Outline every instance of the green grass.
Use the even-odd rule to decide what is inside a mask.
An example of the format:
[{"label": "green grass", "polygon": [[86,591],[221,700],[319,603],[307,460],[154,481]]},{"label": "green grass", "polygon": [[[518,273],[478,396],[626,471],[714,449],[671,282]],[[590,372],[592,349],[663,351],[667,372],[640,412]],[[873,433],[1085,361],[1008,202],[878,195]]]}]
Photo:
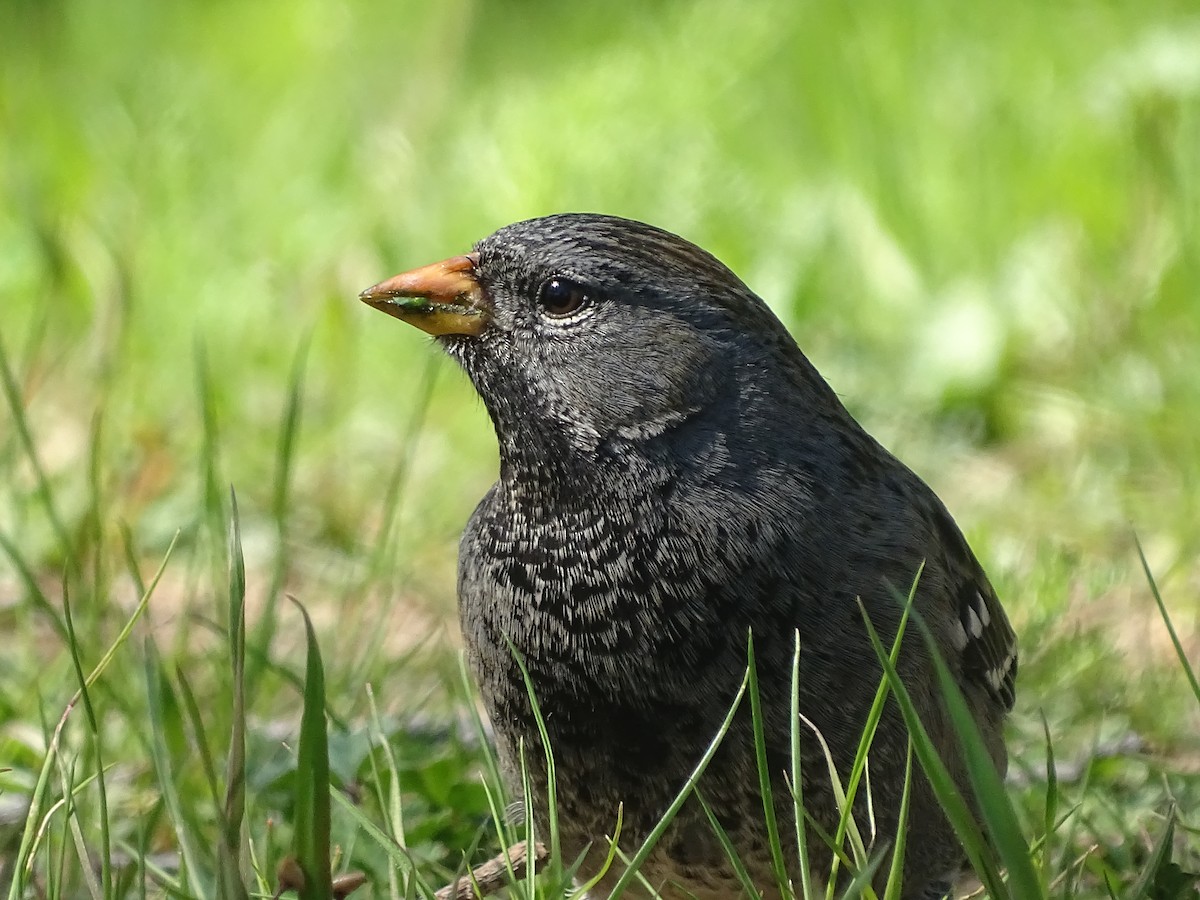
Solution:
[{"label": "green grass", "polygon": [[[1167,873],[1200,871],[1200,705],[1195,694],[1200,618],[1200,20],[1189,0],[1051,4],[695,2],[590,4],[271,1],[243,4],[9,0],[0,7],[0,738],[0,891],[13,896],[193,896],[221,880],[269,896],[303,819],[297,747],[310,646],[289,594],[304,604],[321,648],[329,736],[331,874],[366,873],[359,896],[400,897],[439,884],[497,851],[496,797],[455,660],[454,565],[458,532],[496,471],[487,417],[463,378],[417,334],[356,303],[357,291],[394,272],[458,252],[503,223],[554,210],[589,209],[633,216],[676,230],[716,253],[770,301],[858,417],[942,494],[984,561],[1023,641],[1007,795],[1041,891],[1050,897],[1170,897]],[[245,628],[228,572],[229,484],[237,488],[244,556]]]}]

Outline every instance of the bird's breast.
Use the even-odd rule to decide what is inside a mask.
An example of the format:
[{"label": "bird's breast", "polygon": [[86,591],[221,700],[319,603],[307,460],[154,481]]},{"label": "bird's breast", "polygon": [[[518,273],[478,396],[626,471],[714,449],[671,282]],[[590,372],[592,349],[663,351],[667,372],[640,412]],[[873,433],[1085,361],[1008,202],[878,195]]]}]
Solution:
[{"label": "bird's breast", "polygon": [[515,656],[522,657],[542,701],[595,704],[596,698],[630,698],[630,706],[668,703],[707,689],[722,690],[735,661],[738,676],[744,664],[744,632],[739,633],[727,586],[737,579],[736,554],[715,552],[704,537],[675,519],[666,505],[615,498],[612,502],[571,509],[538,510],[507,502],[495,491],[478,509],[463,537],[460,559],[460,618],[471,661],[484,694],[527,706],[526,689]]}]

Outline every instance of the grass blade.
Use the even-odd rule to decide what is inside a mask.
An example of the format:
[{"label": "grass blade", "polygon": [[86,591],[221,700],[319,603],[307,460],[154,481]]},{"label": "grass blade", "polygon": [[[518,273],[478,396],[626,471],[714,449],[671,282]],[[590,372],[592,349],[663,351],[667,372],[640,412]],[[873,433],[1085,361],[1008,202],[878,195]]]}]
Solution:
[{"label": "grass blade", "polygon": [[[471,719],[474,732],[483,751],[484,779],[485,783],[493,785],[503,791],[505,786],[492,745],[493,741],[488,729],[485,725],[474,697],[471,678],[467,666],[465,654],[459,653],[459,672],[465,706]],[[508,801],[508,796],[501,796],[504,802]]]},{"label": "grass blade", "polygon": [[[12,864],[13,874],[9,892],[9,900],[18,900],[25,895],[26,879],[32,869],[39,832],[39,825],[47,795],[50,774],[56,760],[61,732],[72,710],[81,697],[81,691],[77,691],[67,704],[48,744],[46,754],[33,789],[18,849]],[[178,536],[177,532],[168,548],[157,572],[124,626],[100,660],[83,681],[83,686],[90,687],[99,679],[130,635],[135,624],[143,615],[173,552]],[[68,635],[67,626],[62,623],[63,635]]]},{"label": "grass blade", "polygon": [[759,892],[724,828],[705,800],[701,791],[697,788],[695,792],[696,799],[708,820],[732,867],[745,895],[751,897],[758,896]]},{"label": "grass blade", "polygon": [[801,885],[801,897],[808,898],[816,896],[813,884],[807,842],[807,834],[803,796],[803,777],[800,744],[801,716],[799,702],[800,684],[799,680],[801,645],[800,633],[798,629],[794,632],[794,650],[792,662],[789,729],[790,745],[790,775],[793,800],[793,814],[795,818],[795,834]]},{"label": "grass blade", "polygon": [[327,731],[326,727],[324,671],[315,631],[306,610],[295,598],[290,598],[302,613],[306,631],[307,657],[303,707],[295,779],[295,811],[293,854],[304,875],[304,884],[298,893],[301,900],[331,900],[333,895],[330,850],[331,833],[330,780]]},{"label": "grass blade", "polygon": [[[1177,817],[1175,808],[1172,804],[1167,810],[1165,827],[1144,867],[1141,875],[1129,893],[1125,895],[1125,900],[1148,900],[1166,895],[1155,890],[1167,867],[1171,866],[1171,858]],[[1173,896],[1186,896],[1181,893]]]},{"label": "grass blade", "polygon": [[[860,865],[866,861],[866,850],[852,813],[859,785],[864,775],[869,773],[868,767],[869,751],[878,727],[890,691],[887,676],[883,672],[865,723],[856,752],[842,802],[842,812],[834,838],[838,849],[842,848],[848,834]],[[889,655],[894,666],[898,659],[907,625],[909,615],[924,568],[923,562],[915,574],[905,603]],[[831,897],[841,857],[835,855],[827,895]],[[830,771],[835,790],[840,792],[832,765]]]},{"label": "grass blade", "polygon": [[1057,830],[1058,788],[1057,767],[1048,723],[1043,713],[1041,717],[1044,735],[1046,752],[1046,788],[1044,798],[1044,817],[1043,821],[1044,835],[1041,851],[1041,865],[1040,869],[1043,888],[1047,893],[1051,882],[1050,867],[1052,856],[1052,842]]},{"label": "grass blade", "polygon": [[221,834],[217,852],[218,896],[222,900],[245,900],[248,896],[241,874],[242,827],[245,814],[246,747],[245,682],[245,568],[236,493],[230,488],[230,519],[228,541],[228,632],[232,690],[231,733],[227,759],[225,796],[220,816]]},{"label": "grass blade", "polygon": [[168,741],[171,734],[180,733],[182,728],[178,702],[164,673],[157,649],[152,639],[148,636],[145,641],[144,669],[148,706],[151,756],[162,798],[176,834],[189,888],[194,897],[206,897],[211,895],[210,887],[203,875],[201,845],[192,832],[190,817],[186,815],[183,800],[179,790],[179,780],[172,762]]},{"label": "grass blade", "polygon": [[621,876],[609,896],[609,900],[616,900],[638,875],[640,869],[667,828],[694,789],[727,734],[747,690],[751,669],[748,666],[721,726],[679,792],[655,827],[645,839],[637,852],[629,862],[626,870]]},{"label": "grass blade", "polygon": [[132,532],[126,522],[122,521],[118,526],[122,541],[122,550],[127,569],[139,597],[146,595],[146,587],[139,568],[135,544]]},{"label": "grass blade", "polygon": [[310,341],[306,335],[297,348],[288,381],[287,401],[278,438],[271,510],[276,530],[277,551],[270,584],[252,643],[257,650],[250,658],[251,665],[245,679],[251,686],[256,686],[262,673],[262,663],[257,661],[268,659],[270,641],[277,629],[277,604],[290,564],[288,524],[289,496],[294,464],[296,441],[300,426],[304,392],[304,382]]},{"label": "grass blade", "polygon": [[900,900],[902,887],[903,864],[905,855],[913,773],[912,768],[913,744],[910,736],[907,746],[905,768],[904,783],[898,820],[896,838],[893,848],[891,864],[885,886],[883,900]]},{"label": "grass blade", "polygon": [[29,427],[20,390],[9,364],[3,342],[0,342],[0,386],[9,405],[19,441],[34,475],[36,493],[54,532],[69,568],[74,569],[74,546],[55,504],[50,485],[40,461]]},{"label": "grass blade", "polygon": [[[892,691],[909,731],[917,757],[943,809],[963,844],[964,853],[994,900],[1012,897],[1001,876],[992,850],[985,839],[979,825],[933,744],[916,710],[914,703],[872,624],[865,608],[860,600],[859,605],[872,646],[890,682]],[[1040,894],[1028,894],[1028,900],[1032,900]]]},{"label": "grass blade", "polygon": [[[373,690],[368,684],[367,692],[370,715],[370,730],[372,741],[379,749],[382,754],[389,780],[388,794],[386,800],[380,791],[379,800],[381,809],[385,816],[385,823],[389,832],[400,847],[405,848],[407,844],[405,833],[399,768],[392,747],[385,734]],[[381,787],[382,781],[376,771],[375,779],[376,785]]]},{"label": "grass blade", "polygon": [[[550,854],[549,869],[557,877],[561,872],[561,849],[559,845],[559,836],[557,814],[557,784],[552,749],[545,723],[535,692],[531,677],[521,655],[509,641],[509,649],[521,672],[539,733],[546,767],[547,785],[547,806]],[[526,809],[527,846],[536,846],[536,837],[532,831],[534,818],[531,806],[532,796],[526,782],[523,786]],[[533,890],[534,867],[530,866],[528,879],[529,891]],[[527,782],[527,773],[524,767],[524,757],[522,748],[522,770]]]},{"label": "grass blade", "polygon": [[187,719],[193,743],[196,748],[204,778],[209,790],[209,795],[215,807],[219,806],[220,796],[214,760],[208,742],[199,703],[183,668],[177,665],[174,672],[183,706],[183,712]]},{"label": "grass blade", "polygon": [[771,853],[772,865],[777,884],[782,895],[786,896],[789,891],[789,880],[787,870],[783,860],[782,847],[775,810],[771,785],[771,775],[767,758],[764,722],[757,676],[752,632],[747,635],[748,683],[752,723],[760,791],[769,848]]},{"label": "grass blade", "polygon": [[[83,881],[92,900],[101,900],[103,895],[100,883],[96,878],[92,861],[79,822],[77,796],[81,788],[75,780],[75,760],[69,765],[65,765],[60,755],[59,760],[60,777],[64,801],[64,832],[71,835]],[[67,843],[64,838],[61,846],[64,862]],[[97,772],[98,777],[103,772]]]},{"label": "grass blade", "polygon": [[4,533],[0,531],[0,546],[5,552],[13,566],[25,591],[25,596],[34,608],[45,617],[55,631],[57,636],[65,642],[70,642],[67,629],[61,617],[39,586],[31,568],[26,562],[15,544]]},{"label": "grass blade", "polygon": [[[820,838],[834,854],[832,869],[826,887],[826,897],[831,899],[837,884],[836,876],[841,864],[852,868],[865,866],[869,858],[867,850],[853,815],[853,806],[848,802],[831,748],[815,722],[800,713],[800,720],[812,733],[819,745],[826,765],[826,773],[836,806],[840,813],[837,831],[849,838],[853,860],[845,854],[844,839],[840,840],[821,829],[816,829]],[[816,825],[809,817],[808,825]]]},{"label": "grass blade", "polygon": [[205,509],[210,525],[219,522],[223,516],[219,473],[219,434],[215,401],[206,348],[203,342],[198,340],[195,346],[194,358],[196,387],[200,408],[202,428],[202,444],[200,458]]},{"label": "grass blade", "polygon": [[1141,564],[1160,614],[1169,634],[1173,646],[1196,700],[1200,704],[1200,682],[1193,667],[1189,661],[1167,609],[1150,568],[1140,541],[1135,535],[1135,542]]},{"label": "grass blade", "polygon": [[[367,755],[371,765],[372,781],[378,805],[383,817],[385,830],[402,850],[408,848],[405,834],[399,769],[390,743],[384,731],[372,686],[367,683],[366,690],[370,715],[370,740],[375,749]],[[394,866],[388,869],[389,885],[393,897],[408,893],[407,877],[402,870]],[[383,761],[388,777],[386,797],[384,793],[384,783],[377,759],[378,755],[383,755]],[[397,872],[404,876],[404,888],[396,881]]]},{"label": "grass blade", "polygon": [[1007,870],[1009,888],[1015,897],[1032,899],[1045,896],[1041,880],[1033,867],[1028,843],[1023,836],[1014,810],[1001,777],[988,751],[976,722],[956,681],[927,630],[920,622],[922,635],[927,644],[967,767],[968,776],[982,816],[1000,858]]},{"label": "grass blade", "polygon": [[407,849],[399,847],[387,833],[367,817],[361,806],[353,802],[342,793],[336,791],[331,793],[334,802],[386,855],[392,865],[402,870],[409,886],[404,895],[409,896],[414,892],[423,897],[432,898],[436,890],[423,878],[416,867]]},{"label": "grass blade", "polygon": [[81,655],[74,627],[67,581],[64,574],[63,589],[63,617],[68,633],[68,647],[79,686],[78,690],[83,706],[92,743],[99,804],[100,855],[102,896],[107,900],[113,896],[111,837],[109,824],[108,801],[104,772],[102,738],[81,660]]},{"label": "grass blade", "polygon": [[875,874],[881,865],[886,852],[876,852],[862,865],[852,881],[846,888],[842,895],[840,900],[857,900],[865,895],[869,898],[874,896],[871,890],[871,885]]},{"label": "grass blade", "polygon": [[413,457],[429,410],[437,377],[443,362],[437,354],[430,354],[424,366],[416,391],[416,400],[409,420],[404,429],[405,438],[397,454],[397,459],[383,494],[380,510],[380,529],[375,538],[366,577],[371,581],[376,580],[381,573],[391,568],[394,551],[396,523]]}]

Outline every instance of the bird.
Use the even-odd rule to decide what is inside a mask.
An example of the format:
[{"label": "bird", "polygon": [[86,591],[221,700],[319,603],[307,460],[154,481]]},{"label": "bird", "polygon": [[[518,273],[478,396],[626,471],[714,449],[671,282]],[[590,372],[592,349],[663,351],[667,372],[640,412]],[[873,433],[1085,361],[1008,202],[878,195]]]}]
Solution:
[{"label": "bird", "polygon": [[[862,428],[766,303],[716,257],[669,231],[629,219],[592,213],[561,213],[505,225],[465,253],[388,279],[360,293],[364,302],[424,331],[465,370],[491,418],[499,448],[499,475],[466,523],[459,547],[458,608],[466,658],[493,728],[501,772],[512,791],[528,786],[535,825],[545,836],[553,803],[564,861],[581,860],[579,878],[599,870],[617,830],[622,851],[636,849],[661,819],[716,736],[745,678],[752,640],[766,762],[779,832],[795,834],[791,765],[793,658],[799,641],[800,772],[806,821],[833,835],[840,816],[829,763],[843,780],[851,766],[883,672],[864,623],[864,611],[886,645],[896,637],[906,594],[953,675],[999,774],[1008,766],[1002,728],[1015,700],[1017,638],[987,576],[946,507],[930,487]],[[923,773],[913,775],[908,819],[899,822],[909,741],[902,714],[889,698],[868,755],[870,813],[861,789],[853,810],[873,847],[889,847],[904,828],[903,898],[941,897],[963,866],[963,850]],[[772,865],[751,715],[742,703],[696,787],[754,886],[767,898],[785,893]],[[743,896],[743,884],[703,806],[690,795],[641,866],[643,893],[714,900]],[[896,666],[927,731],[964,797],[972,794],[929,650],[909,627]],[[847,878],[825,842],[810,836],[807,855],[814,878]],[[555,768],[553,799],[539,726],[530,693],[539,707]],[[798,884],[798,852],[785,859],[786,876]],[[619,865],[602,875],[600,891],[616,883]]]}]

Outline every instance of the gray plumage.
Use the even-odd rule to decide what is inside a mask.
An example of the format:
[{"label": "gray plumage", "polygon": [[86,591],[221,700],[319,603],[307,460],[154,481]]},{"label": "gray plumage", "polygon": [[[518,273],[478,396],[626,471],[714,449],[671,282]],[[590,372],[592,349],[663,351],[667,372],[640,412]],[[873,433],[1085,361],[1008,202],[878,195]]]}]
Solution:
[{"label": "gray plumage", "polygon": [[[558,777],[558,815],[566,860],[593,845],[583,875],[602,859],[623,803],[622,848],[634,850],[671,801],[719,727],[746,667],[746,632],[753,631],[776,804],[783,835],[793,834],[788,786],[790,674],[795,630],[801,635],[800,704],[847,773],[881,674],[855,599],[861,597],[884,641],[894,636],[900,611],[894,592],[906,593],[924,563],[915,604],[954,671],[999,769],[1006,767],[1001,724],[1014,699],[1015,637],[986,577],[944,506],[927,486],[859,427],[767,306],[718,260],[674,235],[643,224],[597,215],[567,214],[517,223],[480,242],[471,260],[488,318],[479,334],[446,334],[438,340],[465,368],[493,419],[500,447],[500,475],[467,524],[460,547],[460,617],[469,661],[497,736],[497,750],[512,787],[519,790],[518,746],[526,744],[538,823],[546,827],[546,784],[530,702],[509,645],[524,657],[548,728]],[[774,892],[747,703],[700,785],[759,887]],[[698,804],[689,801],[642,872],[663,893],[716,898],[740,896],[740,887]],[[908,830],[904,896],[919,897],[959,866],[962,853],[923,776],[916,779]],[[877,842],[893,839],[897,825],[908,733],[890,701],[869,756]],[[914,632],[900,657],[899,670],[960,787],[969,791],[928,657]],[[801,733],[805,803],[816,821],[832,833],[838,817],[820,747],[807,728]],[[814,835],[811,858],[816,875],[829,872],[830,855]]]}]

